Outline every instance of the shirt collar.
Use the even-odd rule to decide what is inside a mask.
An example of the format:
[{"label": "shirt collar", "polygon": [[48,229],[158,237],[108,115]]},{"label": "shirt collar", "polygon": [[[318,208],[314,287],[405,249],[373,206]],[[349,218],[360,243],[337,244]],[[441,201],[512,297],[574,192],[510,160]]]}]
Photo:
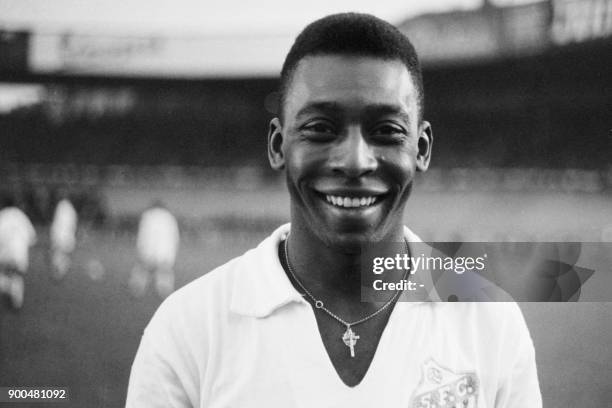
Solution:
[{"label": "shirt collar", "polygon": [[[239,272],[232,275],[234,280],[230,306],[231,311],[241,315],[259,318],[267,317],[276,310],[292,302],[307,303],[300,294],[293,286],[287,276],[280,262],[278,255],[278,246],[290,231],[290,223],[281,226],[255,248],[249,251],[239,258],[234,267]],[[409,244],[423,242],[417,235],[408,228],[404,226],[404,234]]]},{"label": "shirt collar", "polygon": [[232,312],[242,315],[260,318],[266,317],[279,308],[292,302],[306,302],[295,289],[284,272],[278,256],[278,246],[290,231],[290,224],[285,224],[278,228],[255,248],[249,251],[239,258],[236,266],[239,270],[234,276],[234,281],[230,308]]}]

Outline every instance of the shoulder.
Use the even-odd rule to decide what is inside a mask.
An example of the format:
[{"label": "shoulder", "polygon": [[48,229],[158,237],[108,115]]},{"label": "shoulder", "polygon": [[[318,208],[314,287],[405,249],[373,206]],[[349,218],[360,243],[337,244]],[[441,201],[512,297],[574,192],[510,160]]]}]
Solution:
[{"label": "shoulder", "polygon": [[[220,327],[228,322],[228,315],[233,307],[242,306],[246,300],[252,307],[260,301],[254,292],[260,293],[256,289],[267,288],[266,284],[275,260],[276,253],[274,244],[279,236],[280,228],[256,247],[218,267],[179,289],[167,298],[160,306],[150,323],[148,327],[167,326],[172,326],[180,330],[188,328],[210,326]],[[247,295],[251,297],[247,300],[241,298]]]},{"label": "shoulder", "polygon": [[25,213],[20,209],[16,207],[10,207],[0,210],[0,217],[12,219],[17,220],[20,222],[24,222],[30,223],[29,219]]},{"label": "shoulder", "polygon": [[0,225],[4,228],[13,229],[19,231],[25,231],[29,235],[36,235],[33,225],[27,215],[23,211],[16,207],[11,207],[0,210]]},{"label": "shoulder", "polygon": [[148,224],[176,224],[176,219],[172,213],[168,210],[164,208],[156,208],[158,207],[145,210],[142,214],[141,219],[141,223]]},{"label": "shoulder", "polygon": [[[486,320],[507,319],[514,320],[517,318],[522,318],[522,313],[517,303],[513,302],[464,302],[458,304],[462,305],[473,313]],[[452,302],[446,303],[452,305]]]},{"label": "shoulder", "polygon": [[[277,243],[289,226],[286,225],[280,228],[254,248],[211,271],[181,288],[168,297],[160,306],[146,329],[152,331],[187,332],[194,335],[213,336],[234,320],[229,317],[232,312],[242,315],[265,315],[279,299],[273,299],[272,294],[282,291],[282,285],[278,283],[278,268],[281,268],[277,256]],[[280,285],[281,289],[274,292]]]},{"label": "shoulder", "polygon": [[57,212],[61,212],[69,216],[77,216],[76,210],[70,201],[66,199],[63,199],[58,203],[57,208]]},{"label": "shoulder", "polygon": [[497,340],[503,342],[507,339],[509,335],[530,338],[528,330],[521,310],[516,302],[437,302],[431,305],[437,315],[449,325],[454,326],[461,330],[469,330],[474,333],[478,333],[481,338],[486,341],[490,341]]},{"label": "shoulder", "polygon": [[[469,313],[479,320],[480,322],[488,324],[514,323],[523,321],[522,313],[517,303],[513,302],[463,302],[465,303],[458,303],[463,306],[464,310],[469,310]],[[451,302],[446,305],[453,305],[453,303]]]},{"label": "shoulder", "polygon": [[192,321],[210,317],[219,317],[227,311],[230,303],[233,283],[239,271],[237,265],[243,262],[242,258],[247,254],[243,254],[214,269],[184,286],[173,293],[160,305],[149,325],[154,326],[161,323],[165,326],[180,326],[187,327]]}]

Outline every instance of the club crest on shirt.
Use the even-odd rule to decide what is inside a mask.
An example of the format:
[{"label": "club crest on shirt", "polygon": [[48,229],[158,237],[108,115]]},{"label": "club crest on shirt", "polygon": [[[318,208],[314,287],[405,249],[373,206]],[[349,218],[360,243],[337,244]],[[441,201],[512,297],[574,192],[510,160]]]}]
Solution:
[{"label": "club crest on shirt", "polygon": [[421,380],[413,396],[410,408],[477,408],[478,404],[478,398],[479,386],[477,377],[475,373],[463,372],[457,373],[443,367],[432,359],[427,359],[422,366],[422,375]]}]

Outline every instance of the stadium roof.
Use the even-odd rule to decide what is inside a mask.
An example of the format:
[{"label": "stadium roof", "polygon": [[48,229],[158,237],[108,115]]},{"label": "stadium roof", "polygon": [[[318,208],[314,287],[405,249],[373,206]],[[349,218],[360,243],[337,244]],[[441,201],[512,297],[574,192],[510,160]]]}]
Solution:
[{"label": "stadium roof", "polygon": [[[195,0],[184,0],[171,4],[164,0],[157,0],[154,7],[147,7],[139,0],[128,0],[110,8],[98,1],[57,0],[51,3],[34,0],[0,0],[0,74],[5,70],[46,75],[165,78],[275,77],[297,31],[307,22],[321,15],[341,10],[346,0],[327,8],[322,0],[307,2],[314,7],[300,16],[297,12],[301,5],[283,6],[276,0],[236,5],[236,0],[229,0],[225,8],[197,7]],[[432,12],[407,19],[400,23],[402,16],[424,10],[471,4],[476,0],[439,0],[427,3],[415,2],[411,9],[408,5],[391,7],[391,0],[352,0],[353,9],[371,12],[395,22],[414,42],[425,65],[448,64],[526,55],[541,52],[551,45],[560,45],[611,36],[612,32],[612,0],[552,0],[501,8],[486,2],[482,8]],[[92,10],[102,10],[100,17],[90,11],[82,21],[75,17],[84,11],[83,4],[93,5]],[[261,14],[273,9],[278,11],[267,19]],[[172,26],[182,19],[186,22],[182,29]],[[187,20],[187,10],[200,10]],[[112,16],[116,17],[112,25],[102,26]],[[76,13],[64,11],[70,5],[74,6]],[[232,5],[243,12],[228,11]],[[169,13],[164,20],[163,12]]]}]

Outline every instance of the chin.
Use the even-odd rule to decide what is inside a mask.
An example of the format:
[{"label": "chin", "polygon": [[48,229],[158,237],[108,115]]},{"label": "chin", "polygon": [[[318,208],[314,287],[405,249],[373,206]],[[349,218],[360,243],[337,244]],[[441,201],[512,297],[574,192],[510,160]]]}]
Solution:
[{"label": "chin", "polygon": [[380,241],[380,234],[378,234],[374,231],[340,231],[326,230],[322,235],[322,240],[327,246],[337,248],[344,253],[351,254],[360,254],[364,246]]}]

